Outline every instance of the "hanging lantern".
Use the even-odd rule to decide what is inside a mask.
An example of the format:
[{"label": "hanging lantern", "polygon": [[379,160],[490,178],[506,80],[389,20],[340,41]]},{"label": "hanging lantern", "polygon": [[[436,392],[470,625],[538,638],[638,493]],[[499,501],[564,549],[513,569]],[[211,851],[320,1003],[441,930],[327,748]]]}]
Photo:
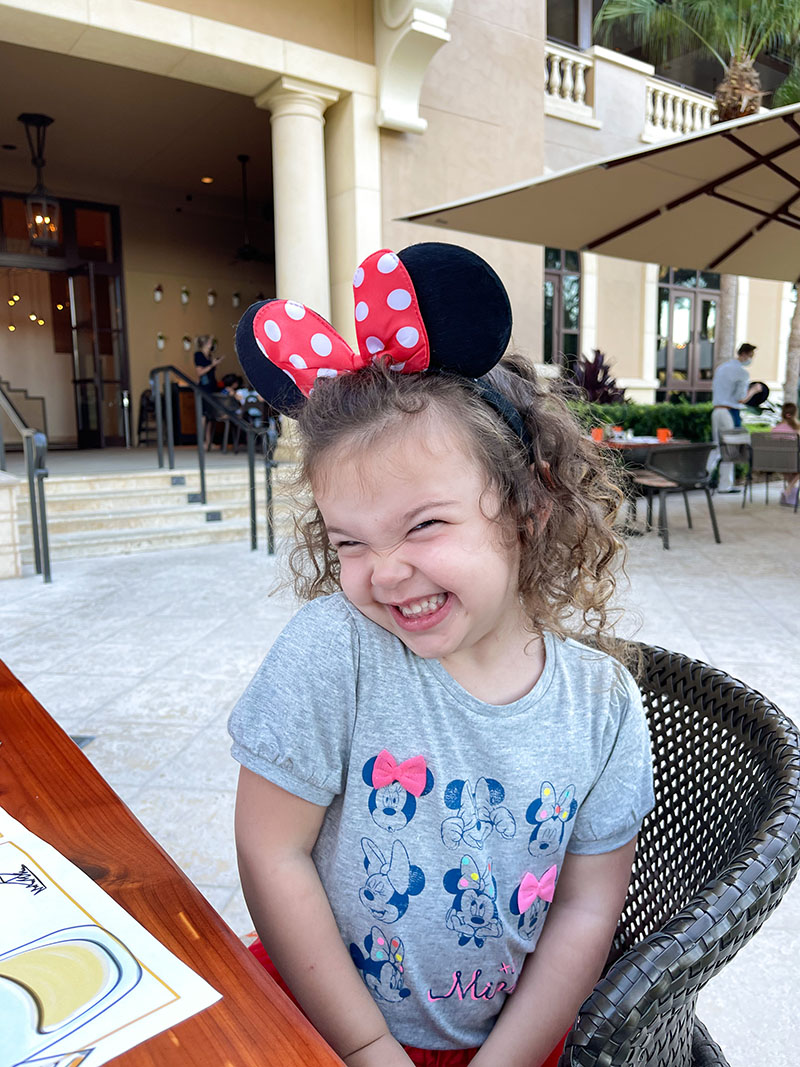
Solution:
[{"label": "hanging lantern", "polygon": [[192,344],[192,338],[188,335],[183,335],[182,339],[182,343],[183,349],[187,352],[191,350]]},{"label": "hanging lantern", "polygon": [[189,303],[190,295],[190,291],[187,286],[182,286],[180,293],[180,297],[181,303],[185,305]]},{"label": "hanging lantern", "polygon": [[163,286],[159,283],[154,287],[153,292],[153,298],[156,303],[160,303],[163,298]]},{"label": "hanging lantern", "polygon": [[217,296],[217,292],[213,289],[209,289],[207,292],[207,303],[209,307],[214,307],[216,302]]},{"label": "hanging lantern", "polygon": [[22,113],[17,118],[25,127],[26,135],[31,153],[31,161],[36,170],[36,187],[25,200],[26,220],[29,240],[32,247],[52,247],[58,245],[61,239],[60,222],[60,203],[48,193],[43,183],[42,174],[45,165],[44,150],[47,127],[54,121],[51,117],[36,113]]},{"label": "hanging lantern", "polygon": [[241,293],[237,291],[232,294],[232,304],[233,308],[239,308],[241,303]]}]

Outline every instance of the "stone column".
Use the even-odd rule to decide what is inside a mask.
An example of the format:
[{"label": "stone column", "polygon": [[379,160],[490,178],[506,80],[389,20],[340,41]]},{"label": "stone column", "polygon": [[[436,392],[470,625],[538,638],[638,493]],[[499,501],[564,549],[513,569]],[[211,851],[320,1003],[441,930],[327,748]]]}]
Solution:
[{"label": "stone column", "polygon": [[256,106],[269,110],[271,122],[275,229],[276,285],[278,298],[301,300],[326,318],[330,318],[330,285],[324,135],[324,111],[339,99],[339,92],[330,88],[283,75],[256,99]]}]

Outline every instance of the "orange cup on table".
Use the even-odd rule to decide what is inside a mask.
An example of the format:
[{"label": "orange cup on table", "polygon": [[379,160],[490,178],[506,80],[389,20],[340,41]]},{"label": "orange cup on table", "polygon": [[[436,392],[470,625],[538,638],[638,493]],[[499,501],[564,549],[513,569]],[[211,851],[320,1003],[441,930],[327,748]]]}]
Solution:
[{"label": "orange cup on table", "polygon": [[669,441],[672,437],[672,433],[670,429],[666,428],[657,428],[656,432],[657,440],[661,443],[665,443]]},{"label": "orange cup on table", "polygon": [[592,439],[596,442],[602,442],[604,439],[604,431],[603,427],[593,427],[591,430],[591,435]]}]

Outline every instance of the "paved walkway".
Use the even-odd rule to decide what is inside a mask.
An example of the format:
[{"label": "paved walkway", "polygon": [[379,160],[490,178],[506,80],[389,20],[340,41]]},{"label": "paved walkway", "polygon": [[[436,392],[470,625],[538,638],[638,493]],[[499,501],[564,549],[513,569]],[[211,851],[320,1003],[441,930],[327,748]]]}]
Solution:
[{"label": "paved walkway", "polygon": [[[87,756],[240,935],[252,926],[238,888],[232,830],[236,768],[229,756],[225,725],[229,710],[293,609],[288,594],[268,595],[277,571],[274,560],[236,544],[55,564],[51,587],[34,576],[0,583],[0,656],[70,734],[92,739],[84,743]],[[630,587],[620,598],[629,609],[628,633],[639,619],[639,638],[681,651],[721,667],[765,693],[798,722],[797,646],[800,635],[797,569],[800,516],[774,504],[763,506],[763,486],[756,488],[754,504],[742,511],[740,496],[715,497],[724,544],[713,543],[703,498],[693,503],[694,531],[687,531],[680,498],[670,500],[672,548],[664,552],[654,534],[630,540]],[[800,953],[800,885],[796,885],[756,938],[711,983],[700,999],[700,1014],[734,1067],[768,1062],[773,1067],[794,1067],[797,1026],[794,1017]]]}]

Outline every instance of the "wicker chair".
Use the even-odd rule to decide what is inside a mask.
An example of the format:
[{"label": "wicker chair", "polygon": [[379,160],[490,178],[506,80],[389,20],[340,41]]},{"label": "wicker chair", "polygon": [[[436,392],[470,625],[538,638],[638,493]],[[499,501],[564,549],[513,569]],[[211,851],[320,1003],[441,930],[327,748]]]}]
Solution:
[{"label": "wicker chair", "polygon": [[656,805],[642,826],[631,884],[612,952],[613,963],[582,1006],[558,1067],[725,1067],[728,1061],[694,1014],[698,992],[759,928],[786,891],[800,864],[800,740],[793,724],[768,700],[725,673],[676,653],[641,645],[644,659],[641,687],[650,725],[654,758]]}]

